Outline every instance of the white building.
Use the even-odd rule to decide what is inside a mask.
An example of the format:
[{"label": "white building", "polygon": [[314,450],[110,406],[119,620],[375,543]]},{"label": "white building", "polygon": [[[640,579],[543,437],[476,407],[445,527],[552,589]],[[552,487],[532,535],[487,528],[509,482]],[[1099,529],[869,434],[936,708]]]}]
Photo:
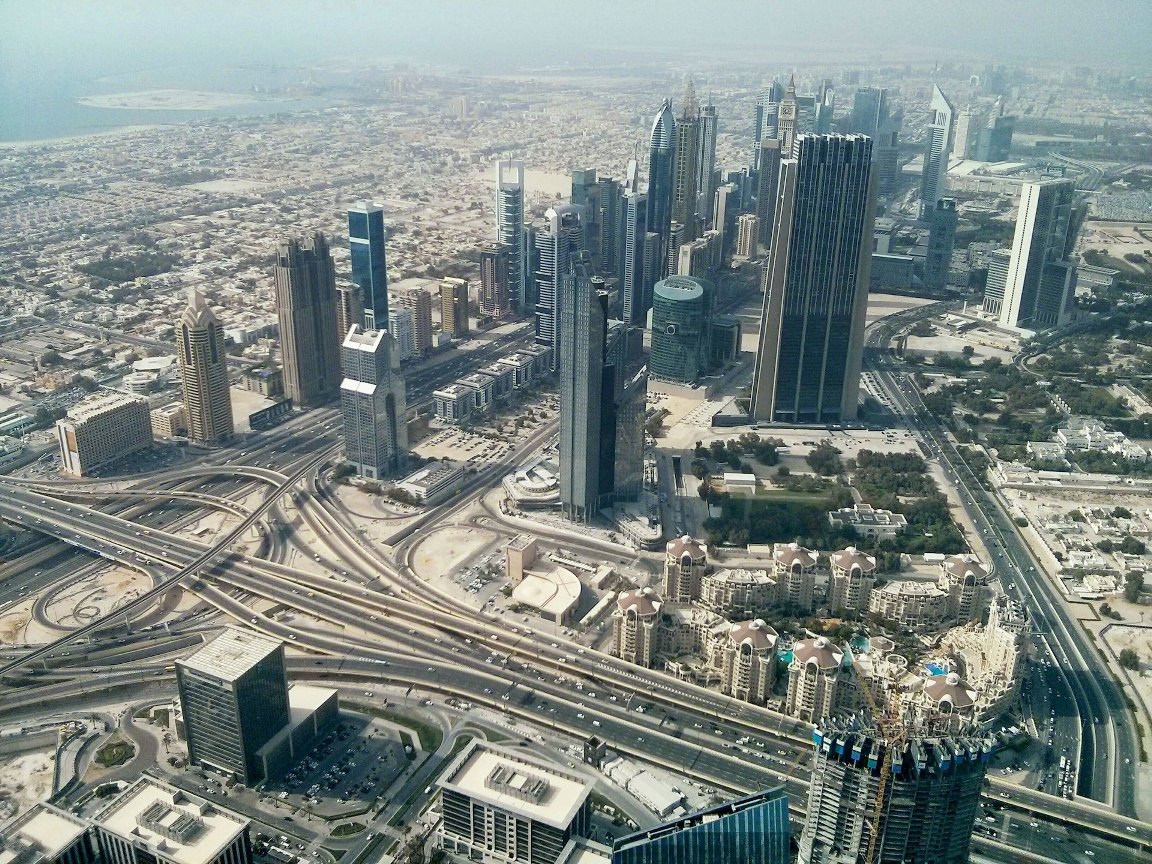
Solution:
[{"label": "white building", "polygon": [[894,538],[905,531],[908,522],[903,514],[876,508],[864,503],[858,503],[854,507],[828,512],[829,522],[833,529],[850,528],[858,536],[877,540]]},{"label": "white building", "polygon": [[464,472],[461,464],[445,460],[424,466],[398,483],[397,488],[404,490],[423,503],[431,503],[436,502],[457,489]]},{"label": "white building", "polygon": [[150,416],[147,401],[138,397],[115,393],[105,393],[87,397],[68,410],[67,417],[56,424],[62,471],[78,476],[83,476],[105,465],[151,445],[153,440]]}]

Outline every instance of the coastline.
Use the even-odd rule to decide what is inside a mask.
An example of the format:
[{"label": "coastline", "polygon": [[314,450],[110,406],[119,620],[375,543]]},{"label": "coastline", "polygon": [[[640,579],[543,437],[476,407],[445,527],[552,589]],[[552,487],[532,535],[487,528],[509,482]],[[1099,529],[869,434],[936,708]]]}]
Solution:
[{"label": "coastline", "polygon": [[98,130],[86,133],[39,139],[0,141],[0,149],[12,149],[26,147],[78,143],[96,137],[107,137],[165,128],[171,124],[140,124],[136,125],[126,126]]},{"label": "coastline", "polygon": [[154,89],[150,90],[86,96],[76,100],[78,104],[91,108],[147,111],[216,111],[243,105],[290,100],[268,97],[260,94],[174,89]]}]

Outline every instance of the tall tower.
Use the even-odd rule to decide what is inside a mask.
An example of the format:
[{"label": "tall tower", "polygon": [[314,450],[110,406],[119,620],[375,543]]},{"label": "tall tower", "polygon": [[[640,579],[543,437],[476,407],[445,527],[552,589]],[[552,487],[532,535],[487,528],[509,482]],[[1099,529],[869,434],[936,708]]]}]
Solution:
[{"label": "tall tower", "polygon": [[951,198],[940,198],[928,217],[929,237],[924,266],[923,281],[925,287],[941,291],[947,286],[957,222],[956,201]]},{"label": "tall tower", "polygon": [[780,142],[781,155],[783,159],[793,158],[793,148],[798,131],[798,103],[794,76],[790,76],[778,109],[778,130],[777,137]]},{"label": "tall tower", "polygon": [[359,290],[356,286],[348,284],[338,284],[336,291],[336,310],[337,338],[336,347],[339,358],[339,348],[352,325],[363,323],[364,310]]},{"label": "tall tower", "polygon": [[527,251],[525,247],[524,214],[524,162],[519,160],[507,160],[498,162],[496,172],[496,197],[497,243],[509,247],[508,264],[508,285],[511,308],[518,313],[523,312],[528,299],[525,294],[527,281]]},{"label": "tall tower", "polygon": [[763,139],[768,138],[776,138],[778,133],[778,112],[779,104],[784,94],[784,87],[779,81],[774,80],[760,92],[756,102],[754,128],[754,144],[758,151]]},{"label": "tall tower", "polygon": [[382,208],[367,202],[362,202],[349,209],[348,219],[352,280],[359,287],[364,310],[364,323],[367,328],[385,327],[388,320],[387,276],[385,246],[385,229]]},{"label": "tall tower", "polygon": [[481,276],[480,307],[481,314],[499,320],[505,318],[510,312],[509,263],[511,247],[495,243],[486,245],[482,250],[480,266]]},{"label": "tall tower", "polygon": [[432,301],[431,294],[425,289],[417,287],[402,292],[399,297],[399,304],[403,307],[411,310],[413,318],[413,351],[415,356],[425,357],[432,349],[432,322],[431,313]]},{"label": "tall tower", "polygon": [[602,232],[601,217],[602,203],[601,196],[602,192],[596,169],[576,169],[571,172],[571,190],[570,203],[584,208],[583,223],[585,234],[583,248],[590,252],[593,268],[597,267],[601,258],[601,236]]},{"label": "tall tower", "polygon": [[619,280],[623,319],[628,325],[644,327],[647,310],[650,306],[650,284],[644,269],[644,250],[647,227],[647,194],[636,192],[627,192],[622,196],[621,221],[623,226],[621,247]]},{"label": "tall tower", "polygon": [[868,87],[860,87],[854,93],[853,106],[849,121],[849,132],[875,137],[879,129],[883,118],[887,116],[887,93],[884,88]]},{"label": "tall tower", "polygon": [[299,407],[314,407],[332,400],[338,393],[341,376],[339,366],[339,346],[342,336],[338,334],[334,263],[324,234],[317,233],[302,243],[294,239],[279,244],[274,270],[276,307],[278,315],[285,393]]},{"label": "tall tower", "polygon": [[949,158],[952,150],[954,109],[939,87],[934,85],[932,94],[921,185],[919,218],[924,221],[935,206],[936,201],[945,195],[947,190],[947,174]]},{"label": "tall tower", "polygon": [[344,340],[341,353],[344,378],[341,384],[341,405],[346,457],[359,475],[373,480],[400,475],[406,462],[407,440],[405,393],[404,383],[399,371],[399,358],[395,341],[387,330],[366,331],[358,325],[352,328]]},{"label": "tall tower", "polygon": [[468,284],[467,280],[451,277],[443,279],[440,288],[441,310],[441,328],[443,333],[447,334],[453,339],[460,339],[466,337],[469,332],[469,315]]},{"label": "tall tower", "polygon": [[673,198],[672,221],[681,224],[683,232],[681,242],[692,240],[696,235],[696,215],[699,174],[699,155],[701,127],[700,112],[693,85],[691,79],[687,83],[681,117],[676,126],[676,150],[673,175]]},{"label": "tall tower", "polygon": [[665,99],[655,118],[650,136],[649,169],[647,196],[647,229],[659,236],[658,272],[650,273],[648,277],[652,284],[665,276],[670,228],[672,220],[677,137],[676,126],[670,100]]},{"label": "tall tower", "polygon": [[757,178],[756,217],[757,221],[757,245],[766,250],[770,249],[775,225],[781,161],[782,156],[780,139],[765,137],[761,142],[758,161],[759,167]]},{"label": "tall tower", "polygon": [[710,103],[701,108],[699,116],[699,135],[697,180],[696,184],[698,197],[696,212],[702,225],[709,227],[720,228],[713,223],[713,212],[716,183],[716,140],[718,129],[718,117],[716,106]]},{"label": "tall tower", "polygon": [[560,203],[546,212],[547,225],[535,234],[535,246],[538,262],[534,275],[536,302],[535,308],[536,320],[535,340],[537,344],[553,347],[553,363],[558,362],[558,345],[563,340],[557,337],[565,331],[557,329],[558,307],[561,281],[567,272],[573,256],[583,249],[584,234],[583,221],[583,207]]},{"label": "tall tower", "polygon": [[875,198],[875,171],[871,163],[872,140],[860,135],[800,135],[796,142],[797,158],[784,160],[781,165],[780,204],[772,247],[751,400],[751,414],[756,420],[801,423],[839,422],[856,417],[870,267]]},{"label": "tall tower", "polygon": [[620,211],[623,191],[620,182],[611,177],[603,177],[598,180],[599,198],[600,259],[598,263],[600,272],[606,275],[613,275],[618,272],[620,265]]},{"label": "tall tower", "polygon": [[1083,213],[1077,203],[1074,180],[1051,180],[1022,184],[1012,249],[1002,291],[1003,299],[998,309],[989,308],[989,297],[994,297],[998,288],[993,282],[993,269],[989,267],[989,282],[985,304],[986,310],[997,314],[1000,325],[1038,330],[1053,328],[1068,323],[1074,311],[1074,245]]},{"label": "tall tower", "polygon": [[603,405],[602,394],[602,375],[607,327],[607,295],[595,290],[587,253],[576,253],[561,280],[560,325],[565,337],[559,345],[560,407],[560,428],[559,445],[561,509],[566,518],[578,522],[588,522],[599,508],[600,488],[600,458],[599,437]]},{"label": "tall tower", "polygon": [[178,327],[178,361],[184,394],[184,402],[187,413],[189,438],[193,443],[208,444],[221,443],[232,435],[234,430],[230,398],[228,371],[223,332],[214,314],[207,305],[202,294],[194,289],[190,293],[190,302],[182,314]]},{"label": "tall tower", "polygon": [[[841,721],[820,721],[813,735],[816,748],[805,823],[799,841],[799,864],[856,864],[869,846],[874,824],[880,827],[874,842],[876,864],[900,864],[914,861],[935,864],[963,864],[968,861],[968,849],[993,741],[976,735],[911,735],[907,740],[894,742],[871,730]],[[886,749],[892,749],[890,773],[882,783]],[[871,820],[879,806],[879,820]]]}]

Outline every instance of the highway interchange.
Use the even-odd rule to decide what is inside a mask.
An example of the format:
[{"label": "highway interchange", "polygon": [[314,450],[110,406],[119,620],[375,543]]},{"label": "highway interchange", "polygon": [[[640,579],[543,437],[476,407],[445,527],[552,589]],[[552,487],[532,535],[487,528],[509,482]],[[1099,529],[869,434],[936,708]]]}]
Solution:
[{"label": "highway interchange", "polygon": [[[223,450],[183,473],[151,478],[153,495],[159,481],[176,486],[185,506],[201,494],[205,506],[221,506],[219,499],[262,484],[266,497],[221,541],[209,546],[171,532],[175,509],[163,520],[147,517],[159,507],[154,499],[132,505],[71,484],[66,501],[61,484],[3,482],[0,516],[151,575],[160,583],[154,595],[138,600],[138,611],[118,611],[115,622],[99,621],[42,649],[15,652],[3,658],[0,673],[26,686],[6,693],[0,718],[24,710],[61,709],[98,679],[106,688],[138,686],[168,677],[164,667],[149,659],[114,666],[73,664],[61,654],[86,636],[97,641],[129,613],[143,627],[157,598],[176,582],[231,619],[279,637],[306,654],[292,661],[300,676],[402,681],[500,710],[522,723],[583,736],[595,731],[618,749],[737,793],[783,781],[799,814],[806,798],[810,726],[584,649],[560,638],[511,627],[421,583],[404,563],[395,563],[363,540],[346,514],[336,512],[317,479],[337,448],[335,413],[324,409],[302,415],[245,445],[244,463],[275,466],[256,469],[225,464],[234,454]],[[989,802],[1087,826],[1122,842],[1152,842],[1148,827],[1099,808],[993,782]],[[1072,658],[1060,675],[1081,666],[1063,700],[1055,699],[1061,718],[1077,716],[1078,697],[1091,707],[1108,703],[1072,635],[1029,594],[1036,621],[1057,652]],[[881,351],[874,366],[893,402],[938,452],[967,501],[986,501],[978,484],[955,473],[966,467],[910,401]],[[293,533],[270,528],[283,518],[277,509],[288,495],[317,539],[322,575],[285,566],[278,548]],[[545,427],[506,459],[479,472],[464,496],[430,512],[423,525],[450,520],[554,430]],[[1016,534],[991,503],[992,520],[973,504],[968,509],[978,527],[996,532],[1021,587],[1047,579],[1025,579],[1027,551],[1013,544]],[[1090,708],[1081,715],[1088,748],[1105,755],[1120,725]],[[606,557],[635,558],[625,547],[558,534],[560,543]],[[312,621],[281,621],[248,608],[255,597],[298,611]],[[1110,762],[1117,775],[1116,811],[1130,814],[1132,770],[1123,771],[1116,756]],[[232,546],[252,526],[264,524],[265,539],[257,556],[237,555]],[[1081,779],[1105,799],[1112,786],[1097,772],[1081,771]],[[761,748],[734,743],[745,734],[765,745]],[[60,571],[45,571],[39,589]],[[582,679],[585,691],[572,690],[574,677]],[[1118,736],[1117,753],[1132,742]],[[83,506],[79,495],[105,509]],[[1001,841],[1018,846],[1007,832]]]}]

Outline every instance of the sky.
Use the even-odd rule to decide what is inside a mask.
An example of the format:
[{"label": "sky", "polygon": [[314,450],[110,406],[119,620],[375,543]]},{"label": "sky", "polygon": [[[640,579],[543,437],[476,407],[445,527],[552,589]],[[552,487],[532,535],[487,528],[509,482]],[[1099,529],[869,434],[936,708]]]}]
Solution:
[{"label": "sky", "polygon": [[763,56],[765,64],[820,59],[900,61],[963,60],[1012,62],[1029,59],[1103,65],[1152,64],[1152,1],[1139,0],[811,0],[787,3],[776,0],[471,0],[0,0],[0,79],[91,77],[171,64],[304,63],[347,58],[392,62],[399,58],[482,70],[568,61],[578,65],[592,62],[600,51],[638,50],[647,60],[665,50],[738,48],[741,58]]}]

